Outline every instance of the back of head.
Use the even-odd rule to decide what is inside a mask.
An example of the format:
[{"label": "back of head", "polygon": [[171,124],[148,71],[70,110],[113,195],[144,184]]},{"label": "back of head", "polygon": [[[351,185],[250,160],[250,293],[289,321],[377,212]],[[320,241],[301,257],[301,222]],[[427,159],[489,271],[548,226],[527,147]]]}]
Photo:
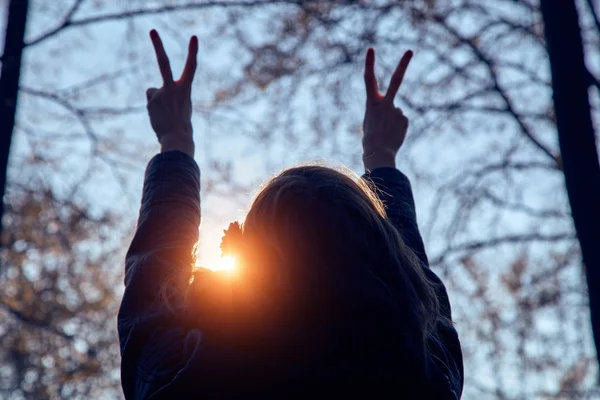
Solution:
[{"label": "back of head", "polygon": [[425,278],[416,256],[403,242],[398,232],[386,217],[384,206],[364,180],[354,178],[351,174],[320,166],[302,166],[289,169],[272,179],[258,195],[253,203],[244,223],[244,235],[253,245],[254,251],[250,251],[249,268],[257,264],[267,265],[271,282],[282,287],[300,302],[304,301],[312,311],[343,303],[342,310],[350,302],[363,309],[367,303],[376,308],[384,304],[402,321],[402,334],[422,346],[437,320],[438,306],[435,294]]}]

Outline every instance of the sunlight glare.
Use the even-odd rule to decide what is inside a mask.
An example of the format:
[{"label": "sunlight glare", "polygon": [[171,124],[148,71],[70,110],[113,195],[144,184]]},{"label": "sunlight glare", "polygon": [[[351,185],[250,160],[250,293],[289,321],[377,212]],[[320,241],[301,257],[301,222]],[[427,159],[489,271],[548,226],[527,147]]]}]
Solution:
[{"label": "sunlight glare", "polygon": [[227,256],[225,257],[219,257],[219,258],[215,260],[215,265],[211,265],[211,269],[215,271],[222,271],[233,272],[235,269],[235,261],[236,261],[234,257]]}]

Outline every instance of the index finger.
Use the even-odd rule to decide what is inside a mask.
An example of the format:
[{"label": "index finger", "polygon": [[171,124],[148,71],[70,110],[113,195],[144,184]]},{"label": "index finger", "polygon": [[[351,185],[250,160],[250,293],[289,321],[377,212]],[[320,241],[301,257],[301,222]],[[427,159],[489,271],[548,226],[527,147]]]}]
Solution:
[{"label": "index finger", "polygon": [[169,84],[173,82],[173,77],[171,69],[169,60],[157,31],[153,29],[150,31],[150,35],[155,51],[159,67],[163,81],[165,85]]},{"label": "index finger", "polygon": [[378,87],[377,82],[374,71],[375,57],[374,50],[371,48],[369,48],[366,55],[365,64],[364,77],[367,95],[367,101],[370,102],[377,98],[378,98]]},{"label": "index finger", "polygon": [[402,82],[406,71],[410,61],[414,53],[410,50],[405,52],[398,65],[391,79],[389,87],[386,94],[384,98],[385,101],[393,101]]}]

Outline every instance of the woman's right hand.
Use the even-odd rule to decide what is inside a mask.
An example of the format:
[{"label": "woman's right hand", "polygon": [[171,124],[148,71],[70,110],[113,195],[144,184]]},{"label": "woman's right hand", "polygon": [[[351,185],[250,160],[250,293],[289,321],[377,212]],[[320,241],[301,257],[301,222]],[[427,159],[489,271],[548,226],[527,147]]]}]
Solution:
[{"label": "woman's right hand", "polygon": [[375,57],[374,49],[370,48],[367,53],[364,74],[367,96],[366,110],[363,125],[364,136],[362,141],[363,149],[363,163],[367,171],[382,167],[395,167],[395,157],[405,139],[409,122],[400,109],[394,106],[394,98],[402,82],[405,73],[413,54],[410,50],[404,54],[392,76],[387,93],[383,95],[379,93],[377,82],[374,71]]},{"label": "woman's right hand", "polygon": [[169,60],[158,33],[153,29],[150,34],[156,53],[158,64],[163,80],[163,86],[159,88],[149,88],[146,93],[147,97],[147,108],[151,123],[161,147],[162,152],[174,150],[179,150],[193,157],[194,151],[193,131],[191,120],[192,113],[191,88],[197,64],[196,58],[198,49],[198,39],[194,35],[190,40],[185,68],[180,78],[174,82]]}]

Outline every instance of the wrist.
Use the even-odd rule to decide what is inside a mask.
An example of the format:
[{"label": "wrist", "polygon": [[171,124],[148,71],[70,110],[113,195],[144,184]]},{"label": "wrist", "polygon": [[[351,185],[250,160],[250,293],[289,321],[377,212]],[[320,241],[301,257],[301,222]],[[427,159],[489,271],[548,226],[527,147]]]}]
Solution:
[{"label": "wrist", "polygon": [[170,151],[175,151],[175,150],[183,152],[187,154],[193,158],[195,151],[195,145],[193,140],[190,134],[190,138],[183,137],[180,135],[167,135],[162,137],[160,141],[161,149],[161,154]]},{"label": "wrist", "polygon": [[365,150],[363,156],[363,161],[364,167],[367,172],[371,171],[377,168],[396,168],[396,161],[395,163],[396,153],[388,150],[369,151]]}]

